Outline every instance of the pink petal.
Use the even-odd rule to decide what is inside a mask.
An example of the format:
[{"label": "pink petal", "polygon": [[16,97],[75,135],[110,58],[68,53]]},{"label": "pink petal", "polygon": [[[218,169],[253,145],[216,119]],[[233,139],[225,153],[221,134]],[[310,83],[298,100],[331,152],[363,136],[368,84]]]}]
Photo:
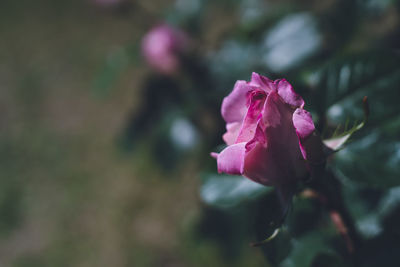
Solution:
[{"label": "pink petal", "polygon": [[247,93],[255,88],[248,85],[246,81],[237,81],[234,87],[232,92],[226,97],[224,99],[222,103],[221,112],[224,119],[227,123],[234,122],[241,122],[243,119],[247,111],[246,103],[247,101]]},{"label": "pink petal", "polygon": [[267,145],[267,141],[264,133],[260,125],[260,123],[258,123],[257,126],[256,131],[254,135],[253,139],[246,144],[246,151],[250,151],[251,150],[260,143],[261,144],[266,147]]},{"label": "pink petal", "polygon": [[310,135],[315,131],[315,127],[312,118],[311,114],[307,111],[303,109],[299,108],[297,108],[294,113],[293,116],[293,123],[299,138],[304,139],[308,137]]},{"label": "pink petal", "polygon": [[268,96],[264,106],[263,117],[260,125],[264,130],[267,143],[263,145],[260,141],[254,145],[252,149],[246,152],[244,167],[244,175],[249,178],[259,183],[266,185],[281,185],[302,177],[307,173],[306,165],[301,153],[298,143],[298,138],[292,120],[292,110],[275,92],[271,92]]},{"label": "pink petal", "polygon": [[274,102],[279,101],[279,97],[276,92],[271,92],[268,96],[266,101],[264,105],[264,108],[262,116],[262,128],[265,129],[269,127],[279,127],[281,123],[282,119],[281,117],[281,113],[278,107]]},{"label": "pink petal", "polygon": [[250,85],[258,87],[262,89],[268,93],[273,90],[275,90],[275,85],[273,81],[268,78],[257,73],[253,72],[252,75],[251,80],[249,84]]},{"label": "pink petal", "polygon": [[246,142],[252,140],[256,131],[257,123],[260,114],[263,108],[266,97],[266,93],[261,90],[254,90],[251,94],[251,100],[246,116],[244,120],[238,137],[235,143]]},{"label": "pink petal", "polygon": [[279,181],[286,179],[282,174],[279,166],[275,164],[274,156],[270,148],[266,148],[259,143],[254,143],[254,147],[246,153],[244,164],[245,167],[243,175],[252,180],[258,183],[269,186],[279,184]]},{"label": "pink petal", "polygon": [[275,81],[277,83],[277,87],[278,93],[285,102],[290,105],[296,107],[301,107],[301,109],[304,105],[304,101],[301,96],[296,93],[290,83],[285,80],[286,79],[283,79]]},{"label": "pink petal", "polygon": [[314,124],[310,113],[303,109],[297,108],[293,115],[293,122],[295,129],[296,127],[296,132],[299,138],[299,143],[302,154],[304,159],[305,159],[310,163],[316,163],[320,161],[325,158],[323,150],[324,146],[320,137],[316,132]]},{"label": "pink petal", "polygon": [[228,174],[239,175],[243,174],[243,169],[246,143],[244,142],[243,142],[226,147],[222,152],[218,154],[217,160],[218,170],[219,173],[223,172]]},{"label": "pink petal", "polygon": [[241,123],[239,122],[233,122],[231,123],[227,123],[226,127],[227,131],[223,136],[223,139],[227,145],[231,145],[234,144],[238,137],[241,127]]},{"label": "pink petal", "polygon": [[217,159],[219,154],[220,153],[212,152],[211,151],[210,156],[213,157],[215,159]]}]

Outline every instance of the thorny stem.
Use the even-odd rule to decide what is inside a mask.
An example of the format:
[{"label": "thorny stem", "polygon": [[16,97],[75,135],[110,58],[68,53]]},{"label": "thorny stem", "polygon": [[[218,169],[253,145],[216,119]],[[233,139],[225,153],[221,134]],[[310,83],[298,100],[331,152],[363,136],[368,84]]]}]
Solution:
[{"label": "thorny stem", "polygon": [[344,240],[349,257],[351,257],[355,266],[360,266],[356,256],[360,245],[361,239],[356,229],[352,219],[344,203],[340,183],[331,171],[327,170],[326,172],[326,176],[323,183],[319,180],[314,180],[311,185],[311,189],[308,189],[302,192],[303,196],[317,199],[320,203],[324,204],[329,211],[330,217],[335,227]]},{"label": "thorny stem", "polygon": [[354,247],[353,240],[350,238],[347,226],[345,224],[342,217],[338,211],[332,210],[331,209],[330,214],[331,219],[339,233],[341,234],[346,244],[347,249],[350,255],[354,253]]}]

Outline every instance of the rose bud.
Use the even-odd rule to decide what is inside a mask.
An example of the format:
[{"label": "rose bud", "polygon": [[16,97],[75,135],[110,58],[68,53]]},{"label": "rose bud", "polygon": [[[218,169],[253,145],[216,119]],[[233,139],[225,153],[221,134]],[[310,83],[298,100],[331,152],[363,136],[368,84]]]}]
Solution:
[{"label": "rose bud", "polygon": [[304,102],[301,96],[295,93],[291,85],[284,79],[273,81],[257,73],[253,73],[250,82],[242,81],[237,81],[231,93],[223,100],[221,112],[226,124],[227,132],[222,136],[228,146],[220,153],[211,153],[217,159],[218,171],[235,175],[242,175],[258,183],[269,186],[277,186],[281,188],[289,184],[294,184],[298,181],[308,177],[315,165],[325,162],[325,156],[321,139],[317,133],[310,113],[304,109]]},{"label": "rose bud", "polygon": [[170,74],[174,72],[178,69],[180,62],[179,56],[184,52],[187,45],[187,38],[184,33],[166,24],[163,24],[155,27],[143,37],[142,44],[142,53],[144,57],[148,64],[158,71],[165,74]]}]

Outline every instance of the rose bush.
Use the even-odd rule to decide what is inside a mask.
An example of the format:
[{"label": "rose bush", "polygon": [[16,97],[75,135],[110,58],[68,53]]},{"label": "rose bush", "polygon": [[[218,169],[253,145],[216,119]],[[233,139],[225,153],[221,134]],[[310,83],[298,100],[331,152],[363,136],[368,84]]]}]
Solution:
[{"label": "rose bush", "polygon": [[148,64],[161,73],[170,74],[177,70],[179,66],[179,57],[184,51],[187,45],[187,38],[185,34],[177,29],[170,26],[166,24],[162,24],[155,27],[151,30],[143,37],[142,44],[142,53],[144,57]]},{"label": "rose bush", "polygon": [[273,81],[257,73],[253,73],[250,82],[242,81],[237,81],[231,93],[223,100],[221,112],[226,124],[227,132],[222,136],[228,146],[220,153],[211,153],[217,159],[218,171],[230,174],[241,175],[261,184],[269,186],[282,186],[296,182],[301,179],[307,177],[313,167],[313,163],[317,162],[324,157],[322,143],[315,131],[315,127],[310,113],[305,110],[303,98],[295,92],[290,84],[284,79]]}]

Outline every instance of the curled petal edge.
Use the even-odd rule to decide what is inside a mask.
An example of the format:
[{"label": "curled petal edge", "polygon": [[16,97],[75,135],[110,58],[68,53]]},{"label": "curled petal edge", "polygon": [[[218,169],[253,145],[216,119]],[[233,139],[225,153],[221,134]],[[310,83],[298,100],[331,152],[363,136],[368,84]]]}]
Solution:
[{"label": "curled petal edge", "polygon": [[234,144],[227,147],[219,154],[213,153],[212,156],[217,158],[218,173],[225,173],[235,175],[242,175],[244,171],[244,159],[246,151],[246,141],[241,143]]},{"label": "curled petal edge", "polygon": [[288,104],[295,107],[302,108],[304,107],[304,101],[302,97],[294,91],[292,85],[285,79],[281,79],[275,81],[278,93],[283,100]]},{"label": "curled petal edge", "polygon": [[296,130],[296,132],[300,139],[303,140],[307,138],[309,136],[315,131],[315,127],[312,118],[311,114],[307,111],[301,108],[297,108],[293,114],[293,124]]},{"label": "curled petal edge", "polygon": [[247,93],[253,89],[249,86],[246,81],[241,80],[236,82],[232,91],[229,95],[224,98],[222,104],[221,108],[221,112],[222,116],[227,123],[238,122],[242,121],[246,113],[247,109],[246,105],[247,99]]}]

